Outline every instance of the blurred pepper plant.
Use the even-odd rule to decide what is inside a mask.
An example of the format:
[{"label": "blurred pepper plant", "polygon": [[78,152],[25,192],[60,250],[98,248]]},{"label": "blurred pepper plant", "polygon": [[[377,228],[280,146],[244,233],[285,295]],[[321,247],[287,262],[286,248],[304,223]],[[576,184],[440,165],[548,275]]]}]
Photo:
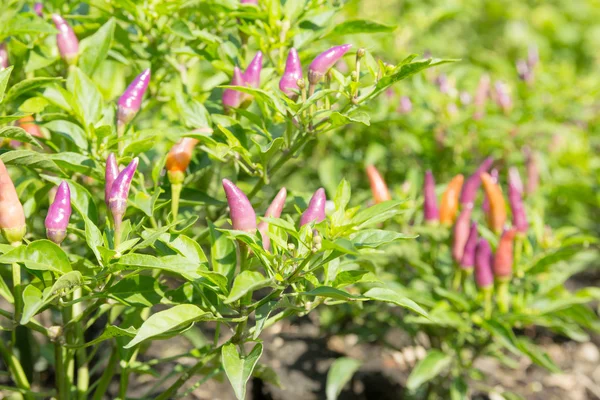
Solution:
[{"label": "blurred pepper plant", "polygon": [[[329,216],[325,218],[325,190],[317,190],[296,228],[295,210],[304,209],[308,185],[286,204],[283,189],[258,225],[253,207],[261,208],[285,179],[282,170],[294,171],[305,146],[351,123],[370,125],[367,105],[394,83],[445,61],[403,56],[396,65],[380,62],[367,50],[344,45],[325,50],[345,33],[389,32],[391,27],[359,19],[332,26],[329,21],[342,9],[339,1],[261,1],[259,5],[225,1],[76,2],[56,1],[39,4],[13,0],[3,3],[0,19],[1,62],[0,73],[0,138],[5,146],[0,151],[0,227],[6,244],[0,244],[0,284],[2,328],[9,340],[0,340],[0,352],[16,386],[11,389],[28,399],[38,395],[60,398],[126,398],[131,374],[156,374],[155,365],[185,357],[195,359],[191,367],[170,371],[179,377],[165,389],[160,379],[144,395],[164,399],[187,395],[178,391],[189,379],[208,379],[225,371],[238,398],[244,398],[246,383],[253,373],[267,379],[275,374],[258,364],[262,349],[260,331],[281,319],[308,313],[319,305],[376,300],[393,303],[426,317],[426,310],[371,276],[372,286],[361,292],[353,284],[366,279],[367,271],[346,271],[340,267],[342,260],[365,257],[381,245],[410,237],[377,227],[399,212],[400,201],[388,201],[366,209],[350,208],[350,184],[340,180]],[[162,360],[138,361],[152,340],[165,339],[182,334],[196,347],[192,351]],[[55,384],[38,380],[32,368],[41,357],[54,367]],[[196,323],[213,328],[214,340],[205,339]],[[119,375],[119,393],[107,394],[114,375]],[[351,66],[347,72],[332,68],[337,61]],[[305,76],[300,65],[316,56]],[[227,201],[219,187],[222,177]],[[290,68],[284,70],[289,51]],[[227,205],[233,229],[229,229]]]}]

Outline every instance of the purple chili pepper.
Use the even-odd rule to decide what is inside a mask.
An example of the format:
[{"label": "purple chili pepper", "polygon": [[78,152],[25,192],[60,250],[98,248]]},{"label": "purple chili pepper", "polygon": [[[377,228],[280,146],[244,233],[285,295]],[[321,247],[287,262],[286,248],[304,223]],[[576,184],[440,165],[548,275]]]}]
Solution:
[{"label": "purple chili pepper", "polygon": [[[482,204],[482,208],[484,212],[486,215],[488,214],[490,209],[489,198],[486,196],[484,196],[484,199]],[[493,170],[492,168],[490,175],[492,179],[493,183],[497,183],[499,174],[497,169],[495,167]]]},{"label": "purple chili pepper", "polygon": [[313,195],[309,202],[308,207],[302,215],[300,221],[300,226],[303,226],[313,221],[318,223],[324,220],[326,216],[325,212],[326,198],[326,194],[324,188],[319,188]]},{"label": "purple chili pepper", "polygon": [[69,64],[74,64],[77,58],[79,50],[79,42],[73,30],[63,17],[57,14],[53,14],[52,19],[58,31],[57,37],[56,38],[59,51],[63,59]]},{"label": "purple chili pepper", "polygon": [[481,183],[480,176],[482,172],[486,172],[490,168],[494,161],[492,157],[488,157],[466,181],[463,186],[460,199],[461,204],[465,205],[473,203],[475,199],[477,191]]},{"label": "purple chili pepper", "polygon": [[127,207],[127,201],[131,184],[133,178],[140,160],[136,157],[131,161],[129,165],[120,172],[112,184],[109,196],[109,207],[116,225],[121,222]]},{"label": "purple chili pepper", "polygon": [[119,174],[119,170],[117,161],[114,153],[110,153],[106,160],[105,177],[105,201],[108,207],[109,203],[109,199],[112,186],[115,180]]},{"label": "purple chili pepper", "polygon": [[345,44],[343,45],[333,47],[317,56],[309,66],[308,78],[310,85],[315,85],[352,46],[351,44]]},{"label": "purple chili pepper", "polygon": [[474,221],[471,225],[468,238],[465,245],[463,254],[462,259],[460,265],[463,269],[470,269],[474,267],[475,261],[475,254],[478,238],[478,234],[477,225]]},{"label": "purple chili pepper", "polygon": [[526,233],[528,229],[528,223],[526,213],[523,202],[522,194],[519,190],[513,183],[509,181],[508,190],[508,198],[512,213],[512,223],[514,228],[520,233]]},{"label": "purple chili pepper", "polygon": [[118,120],[119,124],[124,125],[130,122],[141,108],[143,97],[148,87],[151,76],[151,72],[150,69],[146,69],[135,78],[129,85],[118,101]]},{"label": "purple chili pepper", "polygon": [[412,103],[409,97],[407,96],[402,96],[400,99],[400,103],[397,112],[401,114],[407,114],[411,112],[412,110]]},{"label": "purple chili pepper", "polygon": [[518,169],[515,167],[510,167],[509,170],[509,175],[508,179],[509,183],[513,185],[516,190],[521,194],[523,194],[524,189],[522,180],[521,179]]},{"label": "purple chili pepper", "polygon": [[281,78],[279,84],[280,90],[286,94],[290,98],[295,100],[298,96],[297,92],[299,89],[297,81],[303,77],[302,67],[296,48],[291,48],[288,54],[284,73]]},{"label": "purple chili pepper", "polygon": [[494,282],[494,279],[492,267],[492,253],[490,245],[484,238],[480,238],[477,244],[475,254],[475,280],[478,287],[484,289],[492,287]]},{"label": "purple chili pepper", "polygon": [[256,216],[255,212],[250,202],[247,197],[234,183],[227,179],[223,179],[222,183],[226,196],[230,211],[233,229],[253,232],[257,229]]},{"label": "purple chili pepper", "polygon": [[243,4],[251,4],[258,5],[258,0],[240,0],[240,3]]},{"label": "purple chili pepper", "polygon": [[425,175],[424,184],[424,217],[426,222],[437,222],[439,218],[436,195],[435,190],[435,180],[431,170],[427,170]]},{"label": "purple chili pepper", "polygon": [[[265,213],[265,217],[274,218],[279,218],[283,210],[287,196],[287,192],[286,188],[282,188],[275,197]],[[263,241],[263,248],[268,251],[270,247],[270,239],[267,233],[269,224],[265,221],[261,221],[258,225],[258,229],[261,233]]]},{"label": "purple chili pepper", "polygon": [[252,88],[260,88],[260,76],[262,69],[263,55],[261,51],[258,51],[255,56],[246,69],[242,75],[244,83],[248,86]]},{"label": "purple chili pepper", "polygon": [[[223,91],[222,100],[224,109],[227,113],[231,108],[239,108],[241,104],[242,100],[242,95],[243,93],[233,89],[226,89]],[[241,70],[236,66],[234,69],[233,77],[231,83],[232,86],[244,86],[244,81]]]},{"label": "purple chili pepper", "polygon": [[67,232],[67,228],[72,211],[71,204],[70,189],[68,185],[64,180],[58,187],[53,203],[50,206],[45,222],[46,233],[48,238],[56,244],[60,245],[66,237]]},{"label": "purple chili pepper", "polygon": [[1,43],[0,44],[0,70],[4,69],[9,67],[9,62],[8,53],[6,45],[7,44],[3,42]]},{"label": "purple chili pepper", "polygon": [[40,2],[36,3],[35,2],[33,9],[36,14],[40,17],[43,17],[43,4]]}]

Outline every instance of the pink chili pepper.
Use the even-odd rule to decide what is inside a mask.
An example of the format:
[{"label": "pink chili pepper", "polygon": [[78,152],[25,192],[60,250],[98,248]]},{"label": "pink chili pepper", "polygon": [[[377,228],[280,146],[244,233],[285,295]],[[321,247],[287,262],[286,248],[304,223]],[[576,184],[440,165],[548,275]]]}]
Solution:
[{"label": "pink chili pepper", "polygon": [[0,232],[10,244],[20,244],[26,232],[26,225],[23,207],[19,199],[14,185],[2,160],[0,160]]},{"label": "pink chili pepper", "polygon": [[0,70],[4,69],[9,67],[9,62],[8,53],[6,45],[7,44],[3,42],[1,43],[0,44]]},{"label": "pink chili pepper", "polygon": [[146,69],[133,80],[119,99],[118,104],[118,120],[119,124],[124,125],[130,122],[141,108],[143,97],[148,87],[151,77],[151,73],[150,69]]},{"label": "pink chili pepper", "polygon": [[351,44],[345,44],[343,45],[333,47],[317,56],[309,66],[308,78],[310,85],[315,85],[352,46]]},{"label": "pink chili pepper", "polygon": [[480,238],[477,244],[475,254],[475,279],[477,286],[481,289],[492,288],[494,280],[492,268],[492,263],[493,255],[489,243],[484,238]]},{"label": "pink chili pepper", "polygon": [[244,83],[250,87],[255,88],[260,88],[260,76],[262,69],[263,55],[261,51],[258,51],[255,56],[246,69],[242,75]]},{"label": "pink chili pepper", "polygon": [[[242,97],[243,93],[233,89],[225,89],[223,92],[222,99],[224,110],[229,113],[233,108],[239,108],[242,102]],[[244,79],[241,70],[237,67],[235,67],[233,77],[231,83],[232,86],[244,86]]]},{"label": "pink chili pepper", "polygon": [[[275,197],[265,213],[265,217],[272,218],[279,218],[281,214],[284,207],[287,195],[286,188],[282,188]],[[269,225],[266,221],[261,221],[258,225],[258,229],[262,236],[263,244],[263,248],[268,251],[270,247],[270,239],[267,233]]]},{"label": "pink chili pepper", "polygon": [[227,201],[229,206],[233,229],[246,231],[250,232],[254,232],[257,228],[255,211],[247,197],[234,183],[227,179],[223,179],[222,182],[226,195]]},{"label": "pink chili pepper", "polygon": [[35,2],[33,9],[36,14],[40,17],[43,17],[43,4],[40,2],[36,3]]},{"label": "pink chili pepper", "polygon": [[326,216],[325,212],[326,198],[326,194],[324,188],[319,188],[313,195],[306,210],[302,215],[300,221],[300,226],[303,226],[313,221],[316,223],[318,223],[324,220]]},{"label": "pink chili pepper", "polygon": [[298,91],[299,89],[297,81],[303,77],[302,67],[296,48],[291,48],[287,58],[285,70],[280,80],[279,85],[280,90],[286,94],[290,98],[295,100],[298,96]]},{"label": "pink chili pepper", "polygon": [[458,217],[454,226],[453,232],[453,236],[452,255],[456,263],[461,263],[466,243],[468,239],[470,231],[470,222],[472,210],[472,205],[470,204],[465,206]]},{"label": "pink chili pepper", "polygon": [[479,189],[481,182],[480,176],[482,172],[486,172],[490,168],[494,161],[490,156],[482,162],[482,163],[473,174],[466,181],[463,186],[460,199],[461,204],[472,204],[475,199],[478,188]]},{"label": "pink chili pepper", "polygon": [[127,205],[127,201],[130,189],[131,183],[140,160],[136,157],[130,163],[130,164],[121,171],[112,184],[109,196],[109,208],[113,216],[115,223],[115,225],[120,224],[126,211]]},{"label": "pink chili pepper", "polygon": [[108,207],[109,203],[110,194],[112,186],[120,171],[119,170],[118,164],[114,153],[110,153],[106,161],[105,176],[105,201]]},{"label": "pink chili pepper", "polygon": [[59,186],[53,201],[49,209],[45,222],[46,232],[48,239],[59,245],[63,242],[67,234],[67,228],[72,211],[70,189],[68,185],[64,180]]},{"label": "pink chili pepper", "polygon": [[514,228],[509,230],[505,230],[500,238],[494,259],[493,269],[495,278],[503,282],[511,278],[513,266],[513,242],[516,232]]},{"label": "pink chili pepper", "polygon": [[58,31],[57,37],[56,38],[59,51],[63,59],[69,64],[74,64],[77,58],[79,50],[79,42],[73,30],[63,17],[57,14],[53,14],[52,19]]},{"label": "pink chili pepper", "polygon": [[471,225],[468,238],[465,245],[463,254],[462,259],[460,264],[461,268],[466,269],[472,269],[475,263],[475,254],[478,238],[477,223],[473,222]]}]

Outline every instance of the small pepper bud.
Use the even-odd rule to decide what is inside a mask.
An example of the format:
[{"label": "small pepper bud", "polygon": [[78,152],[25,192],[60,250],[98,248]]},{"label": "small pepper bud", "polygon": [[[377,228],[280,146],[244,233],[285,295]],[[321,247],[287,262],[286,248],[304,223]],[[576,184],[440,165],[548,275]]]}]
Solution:
[{"label": "small pepper bud", "polygon": [[492,268],[492,261],[493,257],[489,243],[484,238],[480,238],[477,243],[475,254],[475,279],[477,286],[481,289],[492,288],[494,279]]},{"label": "small pepper bud", "polygon": [[0,44],[0,70],[4,69],[9,67],[9,62],[8,53],[6,45],[7,44],[3,42],[1,43]]},{"label": "small pepper bud", "polygon": [[435,181],[431,170],[427,170],[425,175],[424,184],[424,218],[426,222],[437,222],[439,218],[436,195],[435,192]]},{"label": "small pepper bud", "polygon": [[[282,188],[275,197],[265,213],[265,217],[272,218],[278,218],[280,217],[286,201],[287,193],[286,188]],[[270,239],[267,233],[269,225],[266,221],[261,221],[258,225],[258,229],[262,236],[263,244],[263,248],[268,251],[270,247]]]},{"label": "small pepper bud", "polygon": [[493,158],[489,157],[482,162],[482,163],[477,169],[466,181],[463,186],[460,198],[460,202],[464,205],[473,203],[475,199],[477,191],[481,183],[481,173],[486,171],[490,168],[493,163]]},{"label": "small pepper bud", "polygon": [[372,193],[375,203],[379,203],[390,200],[392,199],[385,181],[378,171],[375,166],[371,165],[366,166],[366,170],[369,180]]},{"label": "small pepper bud", "polygon": [[131,161],[129,165],[120,172],[112,184],[109,196],[109,207],[116,225],[120,223],[126,211],[127,205],[127,201],[130,189],[131,183],[140,160],[136,157]]},{"label": "small pepper bud", "polygon": [[26,232],[26,225],[23,207],[19,199],[14,185],[2,160],[0,160],[0,232],[9,243],[15,245],[20,243]]},{"label": "small pepper bud", "polygon": [[495,256],[494,257],[493,270],[495,278],[500,281],[508,281],[512,275],[513,265],[513,242],[516,232],[514,229],[504,231],[499,241]]},{"label": "small pepper bud", "polygon": [[464,175],[459,174],[451,180],[442,196],[439,212],[440,222],[446,225],[450,225],[454,222],[458,209],[459,199],[464,179]]},{"label": "small pepper bud", "polygon": [[222,182],[226,195],[227,201],[229,206],[233,229],[246,231],[250,232],[254,232],[257,228],[255,211],[247,197],[234,183],[227,179],[223,179]]},{"label": "small pepper bud", "polygon": [[105,201],[108,208],[109,204],[109,200],[112,186],[120,171],[119,170],[118,164],[114,153],[110,153],[106,161],[105,176]]},{"label": "small pepper bud", "polygon": [[325,212],[326,200],[326,194],[324,188],[319,188],[313,195],[306,210],[302,215],[300,221],[300,226],[303,226],[315,220],[315,223],[319,223],[324,220],[326,216]]},{"label": "small pepper bud", "polygon": [[475,113],[473,117],[476,120],[480,120],[485,114],[486,103],[489,96],[490,88],[491,81],[489,75],[486,74],[481,77],[474,97]]},{"label": "small pepper bud", "polygon": [[286,94],[290,98],[294,100],[298,97],[297,91],[300,89],[298,85],[298,80],[303,78],[302,68],[296,48],[290,48],[286,62],[285,70],[280,80],[279,85],[280,90]]},{"label": "small pepper bud", "polygon": [[472,205],[466,205],[463,209],[458,217],[454,226],[453,233],[453,237],[452,254],[453,258],[457,264],[461,262],[464,254],[465,246],[467,242],[469,236],[470,230],[470,222],[472,211]]},{"label": "small pepper bud", "polygon": [[146,69],[141,73],[132,81],[119,99],[118,104],[118,113],[117,118],[119,125],[126,125],[132,120],[140,109],[144,95],[147,90],[151,77],[151,69]]},{"label": "small pepper bud", "polygon": [[18,126],[34,137],[42,138],[43,135],[39,127],[35,122],[34,116],[29,115],[22,118],[17,121]]},{"label": "small pepper bud", "polygon": [[252,88],[260,88],[260,77],[262,69],[263,57],[263,53],[260,51],[258,51],[255,56],[246,69],[243,74],[243,80],[246,85]]},{"label": "small pepper bud", "polygon": [[36,14],[40,17],[43,17],[43,5],[41,2],[37,2],[36,4],[35,2],[33,9]]},{"label": "small pepper bud", "polygon": [[401,114],[407,114],[411,112],[412,110],[412,103],[409,97],[407,96],[402,96],[400,99],[400,103],[397,109],[397,112]]},{"label": "small pepper bud", "polygon": [[58,49],[63,59],[70,65],[74,64],[77,60],[79,49],[79,42],[73,30],[63,17],[57,14],[53,14],[52,19],[58,31],[57,37],[56,37]]},{"label": "small pepper bud", "polygon": [[471,225],[468,238],[465,245],[463,254],[462,259],[460,265],[463,269],[472,269],[475,264],[475,255],[478,238],[477,224],[474,221]]},{"label": "small pepper bud", "polygon": [[512,213],[512,224],[515,229],[520,233],[526,233],[528,229],[528,223],[526,213],[523,202],[522,195],[514,183],[509,178],[508,193],[508,198],[510,206]]},{"label": "small pepper bud", "polygon": [[[242,102],[242,95],[243,93],[233,89],[225,89],[223,92],[222,98],[223,106],[226,113],[230,112],[234,108],[239,108]],[[244,79],[241,71],[238,67],[234,67],[234,72],[231,83],[232,86],[244,86]]]},{"label": "small pepper bud", "polygon": [[499,185],[493,182],[492,176],[483,171],[481,178],[483,182],[485,193],[489,200],[490,208],[488,222],[490,229],[497,233],[501,232],[504,227],[506,219],[506,204]]},{"label": "small pepper bud", "polygon": [[345,44],[343,45],[333,47],[317,56],[309,66],[308,78],[310,85],[315,85],[352,46],[351,44]]},{"label": "small pepper bud", "polygon": [[65,181],[62,181],[57,190],[54,200],[50,206],[45,222],[46,233],[48,238],[56,244],[60,245],[66,237],[67,232],[67,228],[72,211],[70,189],[68,185]]}]

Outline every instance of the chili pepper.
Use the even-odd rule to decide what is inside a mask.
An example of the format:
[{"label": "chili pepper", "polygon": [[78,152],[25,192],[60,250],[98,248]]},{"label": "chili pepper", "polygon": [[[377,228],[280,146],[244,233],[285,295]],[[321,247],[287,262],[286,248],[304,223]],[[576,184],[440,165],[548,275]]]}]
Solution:
[{"label": "chili pepper", "polygon": [[509,169],[509,183],[513,185],[514,189],[518,191],[518,193],[522,195],[524,190],[523,183],[520,176],[518,169],[516,167],[512,167],[510,168]]},{"label": "chili pepper", "polygon": [[[278,218],[280,217],[286,201],[287,193],[286,188],[282,188],[275,197],[265,213],[265,217],[272,218]],[[270,246],[270,239],[267,233],[269,225],[267,221],[261,221],[258,225],[258,229],[262,235],[263,247],[265,250],[269,250]]]},{"label": "chili pepper", "polygon": [[529,83],[531,83],[533,78],[533,72],[530,68],[526,61],[522,59],[518,59],[516,63],[516,67],[519,78],[523,81]]},{"label": "chili pepper", "polygon": [[310,85],[315,86],[320,80],[334,65],[352,46],[351,44],[345,44],[343,45],[333,47],[317,56],[309,66],[308,78]]},{"label": "chili pepper", "polygon": [[[486,216],[486,218],[489,218],[490,207],[489,203],[489,199],[486,194],[486,196],[484,196],[484,199],[482,204],[482,208]],[[490,173],[490,177],[491,176],[494,183],[498,183],[498,175],[499,175],[498,171],[495,167]]]},{"label": "chili pepper", "polygon": [[409,97],[407,96],[402,96],[400,99],[400,103],[397,109],[397,112],[401,114],[407,114],[411,112],[412,110],[412,103]]},{"label": "chili pepper", "polygon": [[[233,108],[239,108],[242,102],[242,92],[232,89],[224,89],[222,97],[222,101],[225,112],[229,113]],[[231,86],[244,86],[244,79],[241,71],[238,67],[234,67],[234,71],[231,83]]]},{"label": "chili pepper", "polygon": [[490,204],[490,209],[488,223],[492,230],[497,233],[501,232],[504,226],[506,219],[506,204],[499,185],[495,184],[489,174],[484,172],[480,175],[483,182],[485,192]]},{"label": "chili pepper", "polygon": [[512,274],[513,266],[513,241],[516,234],[516,229],[510,229],[504,231],[501,236],[496,251],[494,259],[493,268],[494,275],[497,280],[502,281],[509,280]]},{"label": "chili pepper", "polygon": [[109,198],[109,208],[112,214],[115,227],[115,250],[118,249],[121,237],[121,225],[127,206],[127,201],[132,180],[136,171],[139,161],[137,157],[131,161],[129,165],[120,172],[114,181],[111,188]]},{"label": "chili pepper", "polygon": [[311,222],[319,223],[324,220],[326,216],[325,212],[326,200],[326,194],[324,188],[319,188],[313,195],[309,202],[308,207],[302,215],[300,221],[300,226],[303,226]]},{"label": "chili pepper", "polygon": [[39,127],[35,122],[34,116],[29,115],[22,118],[17,121],[18,126],[20,127],[32,136],[40,138],[44,137]]},{"label": "chili pepper", "polygon": [[528,223],[526,213],[524,206],[523,201],[521,194],[517,188],[514,183],[509,180],[508,191],[508,198],[512,213],[512,224],[516,231],[520,233],[526,233],[528,229]]},{"label": "chili pepper", "polygon": [[240,0],[240,3],[243,4],[251,4],[258,5],[258,0]]},{"label": "chili pepper", "polygon": [[129,85],[118,100],[118,115],[117,117],[119,125],[126,125],[133,119],[140,109],[144,95],[147,90],[151,77],[151,69],[146,69],[140,73]]},{"label": "chili pepper", "polygon": [[476,120],[480,120],[485,114],[486,103],[489,96],[490,88],[490,83],[491,83],[489,75],[486,74],[481,77],[478,84],[474,98],[475,112],[473,118]]},{"label": "chili pepper", "polygon": [[451,225],[454,221],[458,210],[459,198],[464,179],[463,175],[459,174],[451,180],[442,196],[439,212],[440,220],[441,223],[447,225]]},{"label": "chili pepper", "polygon": [[60,245],[66,237],[67,232],[67,228],[72,211],[70,189],[68,185],[64,180],[59,186],[53,201],[49,209],[45,222],[46,233],[48,238],[56,244]]},{"label": "chili pepper", "polygon": [[53,14],[52,19],[58,31],[57,37],[56,38],[59,51],[62,57],[69,65],[73,65],[77,60],[79,49],[79,42],[73,30],[63,17],[57,14]]},{"label": "chili pepper", "polygon": [[495,99],[497,104],[505,114],[509,113],[512,107],[512,100],[509,92],[508,87],[505,83],[500,81],[495,81]]},{"label": "chili pepper", "polygon": [[492,263],[493,255],[488,241],[483,238],[480,238],[477,243],[475,251],[475,280],[479,288],[483,289],[492,287],[494,279],[492,267]]},{"label": "chili pepper", "polygon": [[424,218],[426,222],[437,222],[439,218],[436,196],[435,191],[435,182],[434,177],[431,171],[427,170],[425,175],[424,184]]},{"label": "chili pepper", "polygon": [[229,206],[233,229],[246,231],[250,232],[254,232],[257,228],[255,211],[247,197],[234,183],[227,179],[223,179],[222,182],[226,195],[227,201]]},{"label": "chili pepper", "polygon": [[35,2],[33,9],[36,14],[40,17],[43,17],[43,5],[41,2],[37,2],[36,4]]},{"label": "chili pepper", "polygon": [[468,238],[465,245],[463,254],[460,265],[464,269],[469,270],[473,268],[475,263],[475,254],[478,238],[478,234],[477,223],[473,222],[471,225]]},{"label": "chili pepper", "polygon": [[468,239],[470,231],[470,222],[472,211],[472,206],[467,204],[462,210],[455,223],[453,231],[453,237],[452,254],[453,258],[457,264],[461,263],[464,252],[466,243]]},{"label": "chili pepper", "polygon": [[298,80],[303,78],[302,68],[296,48],[291,48],[288,54],[284,73],[281,78],[279,84],[280,90],[286,94],[290,99],[297,100],[299,88],[298,84]]},{"label": "chili pepper", "polygon": [[0,44],[0,70],[4,69],[9,67],[9,60],[7,48],[5,43],[3,42],[1,43]]},{"label": "chili pepper", "polygon": [[481,173],[486,171],[490,168],[494,161],[492,157],[487,157],[477,169],[466,181],[462,189],[460,200],[461,204],[472,204],[476,197],[477,191],[481,183]]},{"label": "chili pepper", "polygon": [[379,203],[390,200],[392,199],[385,181],[380,174],[376,168],[372,165],[367,165],[366,170],[370,183],[372,193],[375,203]]},{"label": "chili pepper", "polygon": [[242,75],[243,77],[243,82],[250,87],[255,88],[260,88],[260,77],[262,69],[263,55],[262,51],[258,51],[255,56],[246,69]]},{"label": "chili pepper", "polygon": [[528,195],[532,195],[537,189],[539,185],[539,170],[538,165],[537,158],[534,152],[530,149],[527,146],[524,150],[526,157],[526,168],[527,180],[525,190]]},{"label": "chili pepper", "polygon": [[0,160],[0,232],[8,242],[14,245],[20,244],[26,232],[26,225],[23,207],[19,199],[14,185],[2,160]]},{"label": "chili pepper", "polygon": [[110,153],[106,160],[105,177],[105,202],[109,208],[109,200],[112,186],[120,171],[119,170],[118,164],[114,153]]}]

